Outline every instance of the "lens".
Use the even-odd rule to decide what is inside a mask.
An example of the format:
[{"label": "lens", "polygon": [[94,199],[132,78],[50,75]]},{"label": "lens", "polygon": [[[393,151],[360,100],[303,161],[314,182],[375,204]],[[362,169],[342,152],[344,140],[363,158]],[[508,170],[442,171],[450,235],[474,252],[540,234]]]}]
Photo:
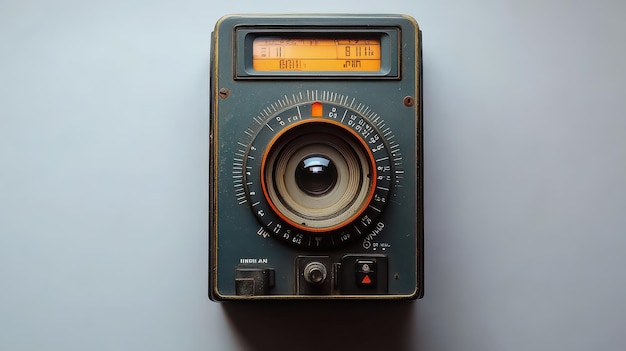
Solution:
[{"label": "lens", "polygon": [[334,187],[337,181],[337,170],[332,161],[326,157],[321,155],[306,157],[305,159],[300,162],[295,174],[297,184],[302,191],[312,196],[319,196],[325,194]]},{"label": "lens", "polygon": [[262,185],[265,197],[276,214],[286,222],[299,229],[312,232],[327,232],[336,230],[350,223],[362,213],[368,205],[373,193],[375,181],[373,166],[373,156],[366,144],[345,126],[327,121],[308,121],[291,127],[274,138],[266,151],[262,164]]}]

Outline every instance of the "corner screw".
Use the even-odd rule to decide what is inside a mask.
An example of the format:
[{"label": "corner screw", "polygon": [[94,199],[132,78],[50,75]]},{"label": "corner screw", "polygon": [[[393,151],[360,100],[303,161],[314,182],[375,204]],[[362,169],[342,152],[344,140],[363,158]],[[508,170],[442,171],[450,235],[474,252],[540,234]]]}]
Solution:
[{"label": "corner screw", "polygon": [[223,99],[224,99],[228,98],[230,94],[230,90],[226,88],[221,88],[219,91],[219,97]]},{"label": "corner screw", "polygon": [[403,100],[404,105],[408,107],[412,107],[413,106],[415,102],[414,98],[410,96],[406,96]]}]

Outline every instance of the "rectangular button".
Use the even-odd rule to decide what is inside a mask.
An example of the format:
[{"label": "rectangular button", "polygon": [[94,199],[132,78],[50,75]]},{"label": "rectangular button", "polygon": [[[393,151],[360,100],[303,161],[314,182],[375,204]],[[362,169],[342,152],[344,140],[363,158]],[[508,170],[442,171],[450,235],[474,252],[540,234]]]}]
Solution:
[{"label": "rectangular button", "polygon": [[375,259],[357,259],[355,266],[355,277],[357,286],[361,287],[370,288],[376,288],[377,284],[377,265]]}]

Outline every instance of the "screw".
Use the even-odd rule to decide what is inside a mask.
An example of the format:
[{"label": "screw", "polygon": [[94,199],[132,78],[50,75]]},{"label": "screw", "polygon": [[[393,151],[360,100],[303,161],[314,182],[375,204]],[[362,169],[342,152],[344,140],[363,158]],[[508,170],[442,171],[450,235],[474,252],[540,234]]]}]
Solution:
[{"label": "screw", "polygon": [[222,88],[219,90],[219,94],[220,98],[225,99],[229,97],[230,91],[230,90],[226,88]]},{"label": "screw", "polygon": [[415,102],[414,98],[410,96],[406,96],[403,100],[404,105],[408,107],[412,107],[413,106]]}]

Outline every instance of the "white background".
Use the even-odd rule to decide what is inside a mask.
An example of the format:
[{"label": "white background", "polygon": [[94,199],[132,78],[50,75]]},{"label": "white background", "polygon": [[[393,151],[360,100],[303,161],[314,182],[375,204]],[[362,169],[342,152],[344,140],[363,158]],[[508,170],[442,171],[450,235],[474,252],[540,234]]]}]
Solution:
[{"label": "white background", "polygon": [[[621,350],[626,344],[626,94],[626,4],[622,1],[382,1],[378,3],[357,0],[273,1],[157,1],[137,0],[79,1],[5,0],[0,3],[0,350],[392,350]],[[425,206],[426,296],[412,304],[333,303],[224,305],[207,300],[208,72],[210,34],[217,19],[227,13],[335,12],[406,13],[418,19],[423,31],[425,126]]]}]

